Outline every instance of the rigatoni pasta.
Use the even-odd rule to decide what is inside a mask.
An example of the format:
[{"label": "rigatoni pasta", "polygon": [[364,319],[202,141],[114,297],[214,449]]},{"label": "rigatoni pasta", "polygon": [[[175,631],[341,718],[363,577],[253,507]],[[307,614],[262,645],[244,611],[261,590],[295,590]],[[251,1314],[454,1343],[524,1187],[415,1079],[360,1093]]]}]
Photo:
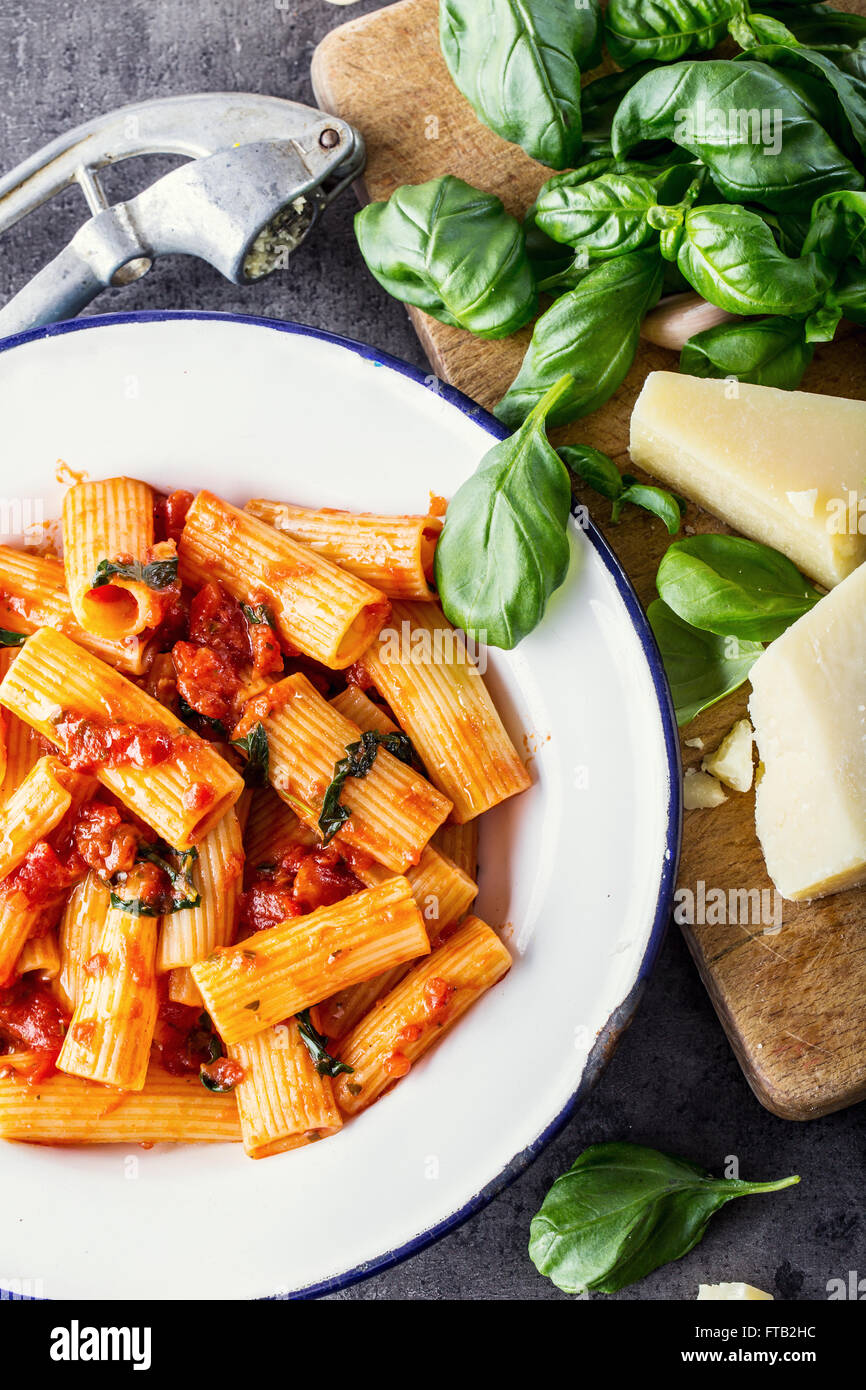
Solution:
[{"label": "rigatoni pasta", "polygon": [[270,606],[279,635],[298,650],[332,668],[345,668],[360,656],[388,616],[389,602],[381,593],[307,547],[209,493],[201,491],[189,511],[179,546],[181,574],[186,583],[202,584],[214,578],[232,594],[249,605],[265,602]]},{"label": "rigatoni pasta", "polygon": [[[235,1089],[245,1151],[253,1158],[261,1158],[302,1146],[336,1133],[342,1124],[342,1117],[334,1099],[332,1080],[326,1075],[320,1075],[301,1036],[297,1019],[292,1018],[262,1030],[246,1041],[229,1046],[229,1057],[243,1068],[244,1077]],[[318,1022],[316,1012],[312,1011],[314,1027]]]},{"label": "rigatoni pasta", "polygon": [[327,508],[317,510],[264,499],[253,499],[245,506],[247,512],[309,547],[391,598],[426,601],[435,598],[431,585],[436,542],[443,526],[443,517],[436,515],[412,516],[391,516],[351,512]]},{"label": "rigatoni pasta", "polygon": [[64,504],[64,561],[0,547],[0,624],[9,628],[0,653],[0,1138],[45,1143],[242,1142],[249,1158],[272,1157],[329,1137],[391,1085],[511,963],[494,931],[469,914],[476,896],[477,815],[529,783],[480,677],[459,651],[429,584],[441,518],[358,514],[255,501],[241,510],[208,493],[157,495],[146,482],[119,478],[72,487]]},{"label": "rigatoni pasta", "polygon": [[[114,670],[51,628],[43,628],[28,639],[0,686],[0,702],[63,750],[67,757],[93,753],[91,764],[99,780],[177,849],[189,848],[204,837],[241,795],[243,780],[210,746],[182,724],[166,708]],[[111,753],[117,765],[106,764]]]},{"label": "rigatoni pasta", "polygon": [[[157,625],[163,613],[157,590],[142,579],[118,571],[151,561],[154,541],[154,500],[151,488],[143,482],[123,477],[78,483],[67,490],[63,505],[64,563],[70,602],[77,621],[86,632],[115,641],[135,636]],[[113,568],[107,583],[98,584],[98,570],[105,561]]]},{"label": "rigatoni pasta", "polygon": [[531,780],[501,721],[482,678],[461,636],[433,605],[395,602],[390,626],[360,659],[360,667],[389,705],[418,750],[432,780],[453,802],[453,820],[462,824],[529,786]]},{"label": "rigatoni pasta", "polygon": [[212,1019],[225,1043],[239,1042],[346,987],[430,950],[428,937],[406,878],[396,877],[381,885],[254,935],[232,947],[225,948],[190,968]]},{"label": "rigatoni pasta", "polygon": [[[272,786],[310,828],[318,826],[326,791],[334,776],[336,764],[346,757],[348,747],[359,739],[361,730],[327,703],[303,674],[297,673],[276,684],[267,695],[250,702],[235,737],[260,723],[266,735],[269,749],[269,775]],[[382,748],[364,779],[352,779],[342,799],[351,810],[351,816],[337,832],[337,837],[400,873],[418,860],[426,843],[451,810],[450,801],[416,772]]]},{"label": "rigatoni pasta", "polygon": [[510,954],[491,928],[476,917],[470,917],[452,936],[408,974],[339,1044],[339,1058],[353,1070],[338,1076],[334,1084],[338,1105],[349,1116],[364,1109],[406,1074],[414,1062],[437,1041],[482,994],[506,974],[512,965]]}]

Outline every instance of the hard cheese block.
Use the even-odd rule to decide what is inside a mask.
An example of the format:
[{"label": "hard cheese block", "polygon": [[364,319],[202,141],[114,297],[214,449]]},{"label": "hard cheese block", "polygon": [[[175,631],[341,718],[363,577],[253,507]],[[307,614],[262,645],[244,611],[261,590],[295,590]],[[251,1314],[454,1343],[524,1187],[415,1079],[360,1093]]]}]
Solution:
[{"label": "hard cheese block", "polygon": [[743,534],[786,553],[807,575],[832,588],[866,558],[866,402],[666,372],[650,373],[631,415],[630,453],[636,465],[714,513]]},{"label": "hard cheese block", "polygon": [[756,827],[770,875],[783,897],[795,900],[811,899],[866,881],[866,565],[862,565],[770,645],[751,670],[752,696],[749,704],[762,766],[756,788]]}]

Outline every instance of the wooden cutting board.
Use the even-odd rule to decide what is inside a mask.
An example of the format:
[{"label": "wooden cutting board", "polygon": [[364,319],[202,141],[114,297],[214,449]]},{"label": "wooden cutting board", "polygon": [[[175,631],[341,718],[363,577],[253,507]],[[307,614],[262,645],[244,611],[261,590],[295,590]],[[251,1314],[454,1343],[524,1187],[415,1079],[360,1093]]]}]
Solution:
[{"label": "wooden cutting board", "polygon": [[[762,1104],[781,1117],[806,1120],[866,1098],[866,890],[852,890],[809,905],[783,904],[782,925],[683,925],[686,940],[746,1076]],[[499,196],[510,211],[521,216],[550,172],[485,128],[453,85],[438,49],[436,0],[405,0],[346,24],[329,34],[313,55],[313,80],[319,105],[358,126],[368,145],[368,162],[360,197],[386,199],[397,186],[451,173]],[[707,890],[771,889],[754,829],[754,796],[732,793],[720,808],[685,813],[680,885],[697,893],[701,881]],[[503,342],[484,342],[410,309],[413,322],[436,374],[491,409],[517,372],[530,335],[529,328]],[[628,418],[648,371],[677,368],[676,355],[643,343],[631,372],[614,398],[595,414],[552,433],[555,444],[581,441],[597,446],[627,467]],[[661,522],[634,508],[618,526],[610,526],[610,505],[588,492],[579,494],[617,552],[645,605],[655,597],[654,575],[669,538]],[[866,333],[861,332],[819,349],[802,385],[805,390],[866,399]],[[683,729],[683,766],[697,766],[746,709],[746,695],[739,691]],[[698,531],[727,529],[709,515],[691,506],[684,523]],[[866,0],[844,0],[839,7],[866,13]],[[702,739],[703,751],[684,741]]]}]

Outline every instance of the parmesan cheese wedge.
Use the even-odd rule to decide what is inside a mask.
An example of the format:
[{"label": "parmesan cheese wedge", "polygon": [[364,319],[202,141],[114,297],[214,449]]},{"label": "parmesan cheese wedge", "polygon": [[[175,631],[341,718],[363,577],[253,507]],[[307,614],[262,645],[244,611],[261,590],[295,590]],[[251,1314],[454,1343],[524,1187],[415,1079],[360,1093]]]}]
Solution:
[{"label": "parmesan cheese wedge", "polygon": [[819,897],[866,881],[866,564],[843,581],[769,646],[750,671],[752,693],[749,706],[762,766],[756,785],[756,827],[769,873],[782,897],[797,901]]},{"label": "parmesan cheese wedge", "polygon": [[712,512],[744,535],[782,551],[805,573],[828,588],[838,583],[866,559],[866,402],[667,372],[650,373],[631,415],[631,459],[648,473]]},{"label": "parmesan cheese wedge", "polygon": [[696,1301],[732,1301],[736,1300],[753,1301],[774,1301],[774,1296],[746,1283],[740,1282],[731,1282],[714,1285],[700,1284]]}]

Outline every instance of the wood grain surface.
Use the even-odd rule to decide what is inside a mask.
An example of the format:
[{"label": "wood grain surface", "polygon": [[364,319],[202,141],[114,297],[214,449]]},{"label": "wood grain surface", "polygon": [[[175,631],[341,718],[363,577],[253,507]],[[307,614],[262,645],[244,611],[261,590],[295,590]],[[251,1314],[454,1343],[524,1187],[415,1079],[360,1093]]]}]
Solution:
[{"label": "wood grain surface", "polygon": [[[691,952],[750,1085],[766,1108],[785,1118],[807,1120],[866,1098],[866,891],[852,890],[809,904],[782,903],[780,919],[764,924],[731,893],[771,890],[754,827],[754,795],[731,792],[722,807],[685,813],[679,884],[693,892],[719,890],[748,922],[681,924]],[[329,34],[313,55],[313,80],[319,104],[358,126],[368,145],[368,162],[359,198],[386,199],[396,187],[451,173],[499,196],[509,210],[521,216],[550,172],[483,126],[451,81],[438,49],[437,0],[405,0],[346,24]],[[520,366],[531,329],[500,342],[484,342],[411,308],[409,312],[435,373],[489,409],[499,400]],[[607,451],[622,467],[631,467],[627,449],[630,413],[648,371],[678,367],[675,354],[642,342],[634,365],[618,393],[596,413],[552,433],[553,443],[586,442]],[[610,505],[593,493],[577,491],[625,567],[644,606],[655,597],[655,572],[669,539],[660,521],[632,508],[617,526],[610,526]],[[803,390],[866,399],[866,332],[858,330],[819,348],[802,384]],[[683,730],[683,766],[698,766],[746,708],[748,687],[703,714]],[[697,531],[729,529],[708,514],[690,505],[684,525]],[[840,0],[836,7],[866,14],[866,0]]]}]

